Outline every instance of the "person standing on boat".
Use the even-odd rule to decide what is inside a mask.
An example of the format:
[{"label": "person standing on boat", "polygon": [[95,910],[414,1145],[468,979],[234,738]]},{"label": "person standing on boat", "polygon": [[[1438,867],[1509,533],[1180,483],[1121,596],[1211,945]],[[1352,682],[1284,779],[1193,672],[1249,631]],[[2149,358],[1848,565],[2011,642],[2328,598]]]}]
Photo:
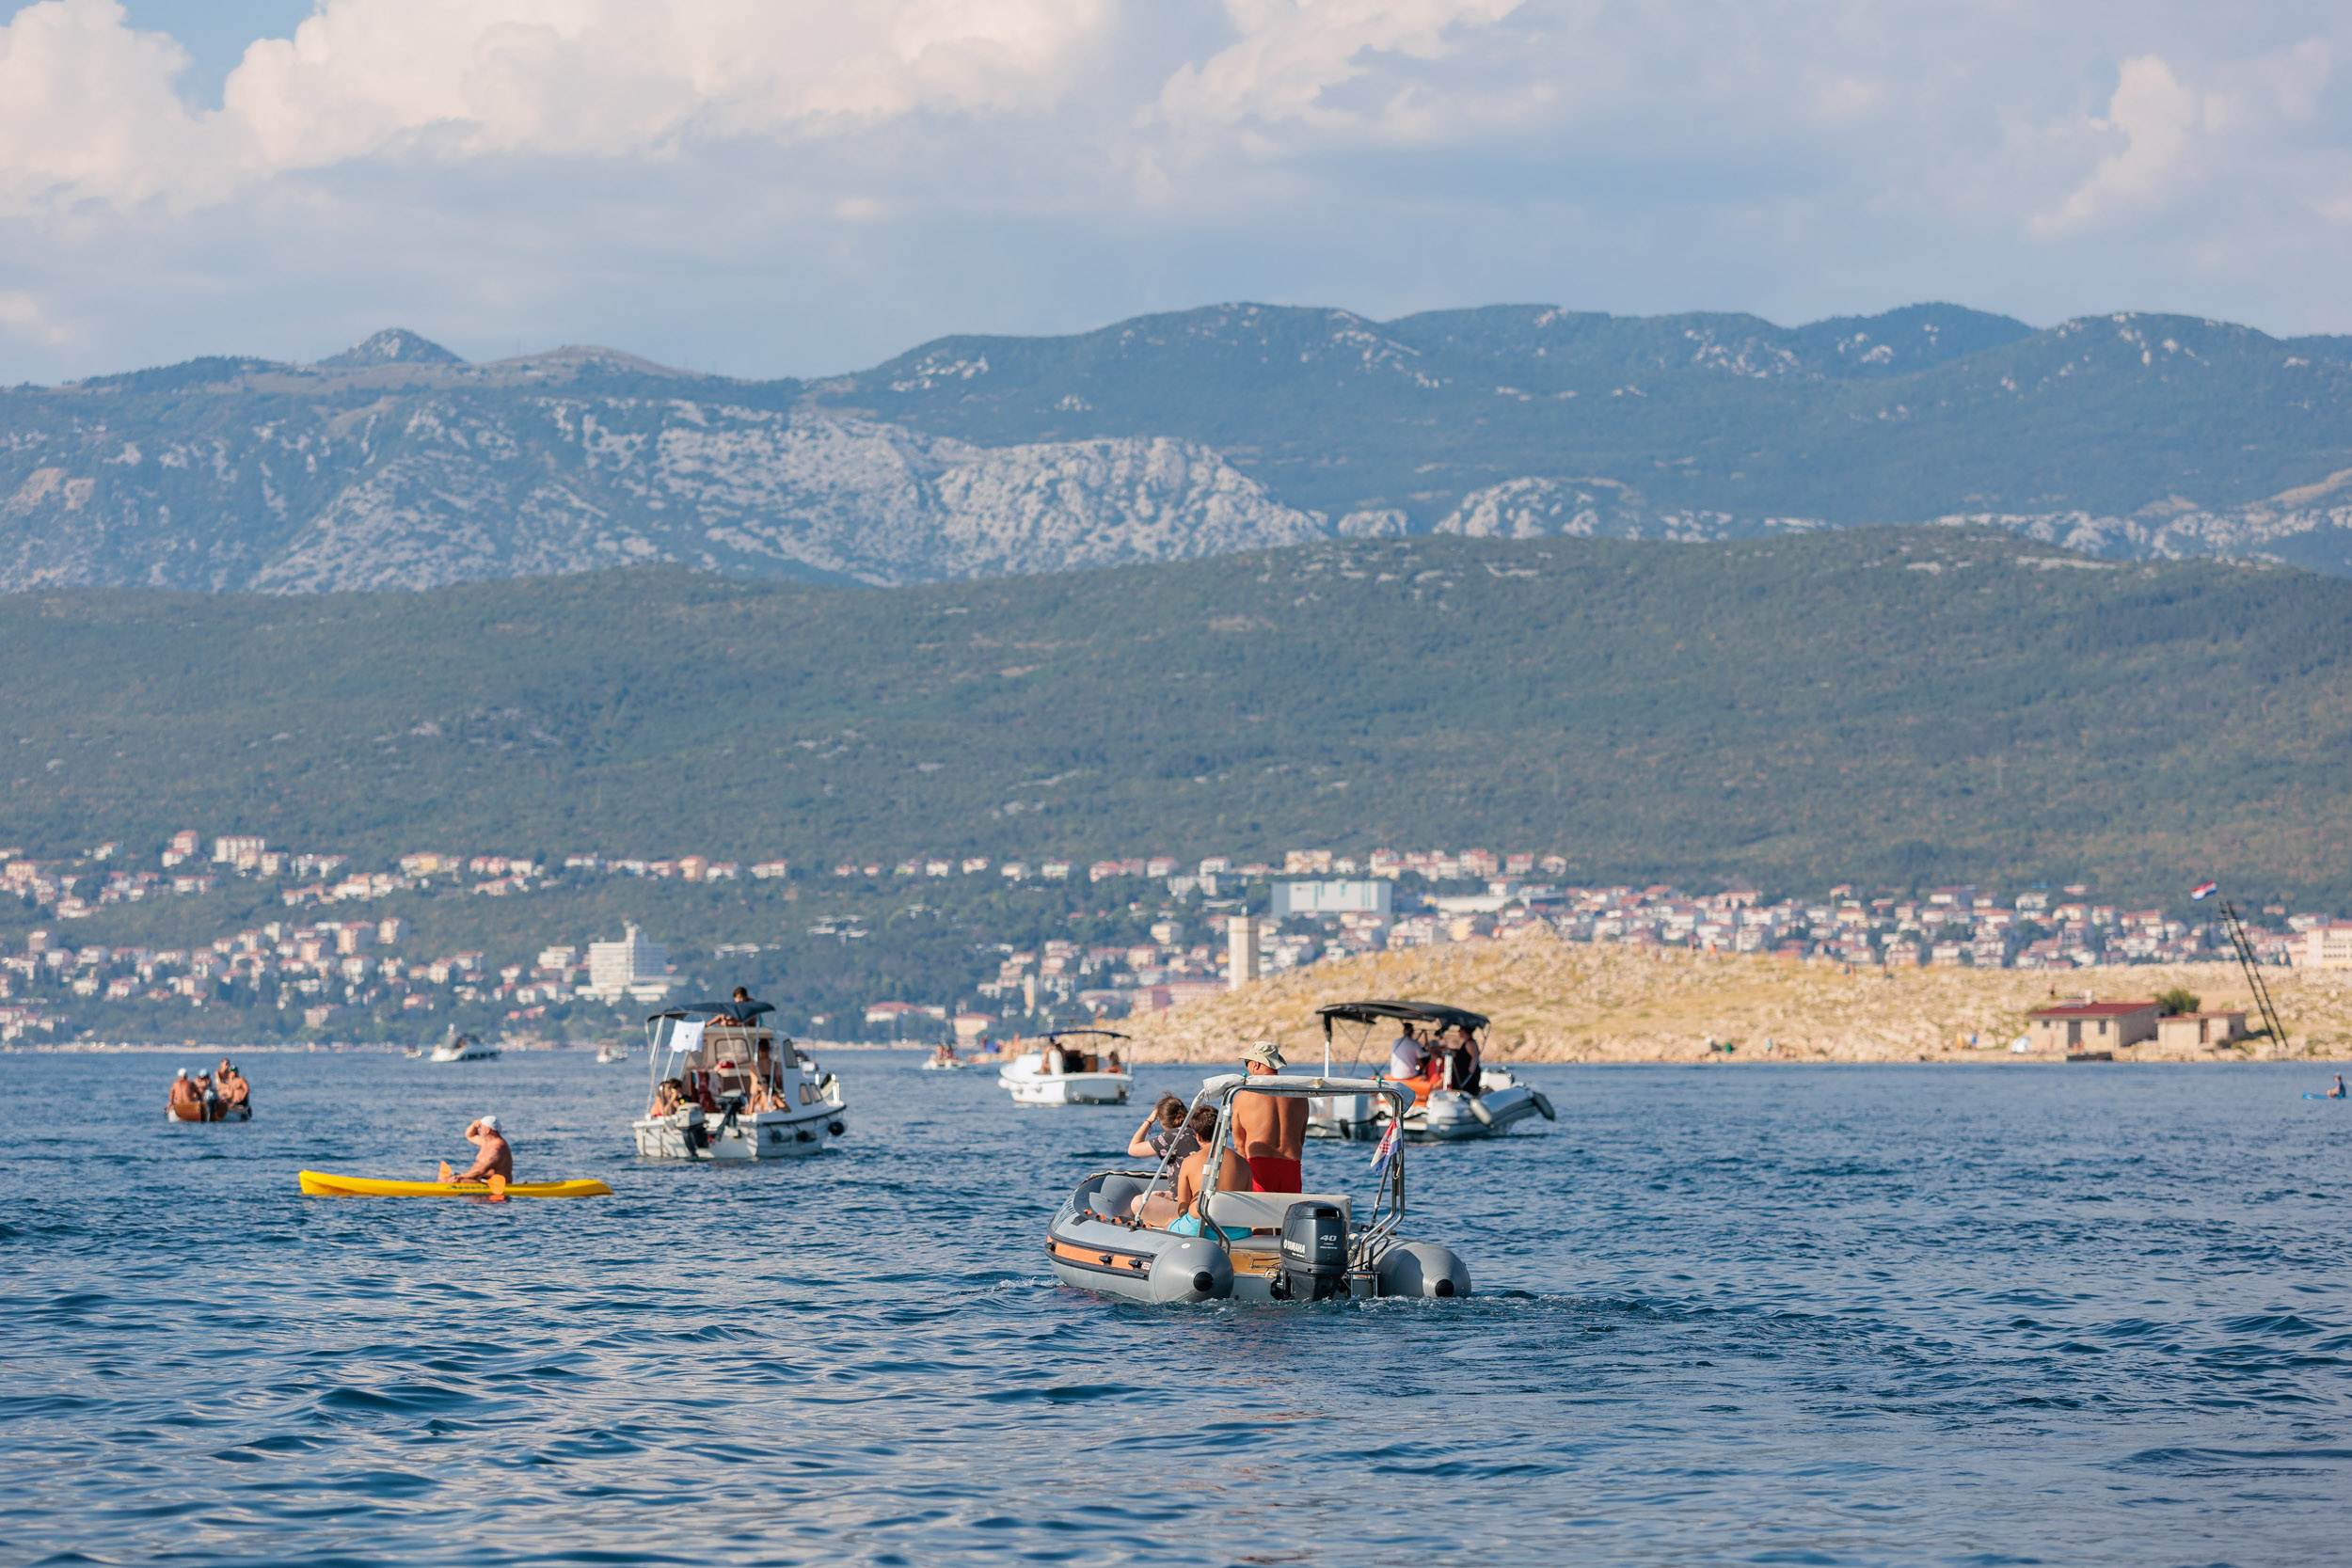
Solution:
[{"label": "person standing on boat", "polygon": [[440,1180],[445,1184],[485,1180],[493,1174],[511,1182],[514,1172],[512,1146],[504,1139],[499,1117],[492,1115],[477,1118],[469,1125],[465,1134],[467,1141],[475,1145],[480,1152],[471,1166],[462,1174],[453,1175],[445,1163]]},{"label": "person standing on boat", "polygon": [[[1240,1153],[1248,1164],[1254,1191],[1279,1193],[1302,1192],[1302,1165],[1308,1106],[1303,1099],[1267,1094],[1254,1094],[1245,1090],[1235,1095],[1232,1103],[1233,1138]],[[1286,1062],[1274,1040],[1260,1040],[1244,1054],[1244,1071],[1252,1077],[1278,1075]]]}]

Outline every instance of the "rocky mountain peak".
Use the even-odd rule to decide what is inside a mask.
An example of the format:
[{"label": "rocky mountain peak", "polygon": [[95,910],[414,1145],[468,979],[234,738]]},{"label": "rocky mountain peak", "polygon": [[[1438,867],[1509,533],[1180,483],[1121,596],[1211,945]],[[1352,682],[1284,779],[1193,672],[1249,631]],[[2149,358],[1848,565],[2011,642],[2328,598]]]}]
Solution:
[{"label": "rocky mountain peak", "polygon": [[317,362],[321,368],[359,369],[392,363],[457,365],[466,363],[459,356],[410,330],[395,327],[381,330],[343,352]]}]

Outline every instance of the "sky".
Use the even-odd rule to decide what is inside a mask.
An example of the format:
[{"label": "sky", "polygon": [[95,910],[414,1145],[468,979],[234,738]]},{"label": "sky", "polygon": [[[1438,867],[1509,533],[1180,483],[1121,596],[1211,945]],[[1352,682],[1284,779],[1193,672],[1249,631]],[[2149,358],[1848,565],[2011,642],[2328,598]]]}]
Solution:
[{"label": "sky", "polygon": [[946,332],[1057,333],[1229,299],[1342,307],[1374,317],[1506,301],[1630,313],[1744,309],[1786,324],[1944,299],[2045,324],[2122,309],[2223,317],[2280,334],[2352,329],[2352,5],[2285,0],[2231,7],[2180,0],[46,0],[0,4],[0,384],[44,383],[225,352],[307,362],[397,324],[476,359],[590,341],[734,376],[814,375],[862,368]]}]

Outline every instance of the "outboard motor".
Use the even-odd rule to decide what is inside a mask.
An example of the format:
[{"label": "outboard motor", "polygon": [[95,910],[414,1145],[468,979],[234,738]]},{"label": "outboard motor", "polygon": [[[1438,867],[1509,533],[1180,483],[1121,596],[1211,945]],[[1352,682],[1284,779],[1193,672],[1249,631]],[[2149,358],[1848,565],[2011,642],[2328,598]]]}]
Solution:
[{"label": "outboard motor", "polygon": [[1292,1204],[1286,1212],[1280,1243],[1279,1270],[1271,1287],[1279,1299],[1314,1301],[1347,1292],[1346,1264],[1347,1228],[1344,1213],[1339,1206],[1326,1202],[1307,1201]]}]

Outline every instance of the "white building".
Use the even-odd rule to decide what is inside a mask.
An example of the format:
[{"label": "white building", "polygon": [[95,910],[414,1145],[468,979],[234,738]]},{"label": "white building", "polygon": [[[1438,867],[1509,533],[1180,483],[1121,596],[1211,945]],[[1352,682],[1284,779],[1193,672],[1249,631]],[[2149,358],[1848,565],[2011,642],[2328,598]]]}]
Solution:
[{"label": "white building", "polygon": [[614,1003],[627,996],[642,1002],[658,1002],[666,997],[672,984],[667,974],[666,948],[646,940],[638,927],[628,923],[622,941],[591,942],[588,948],[590,982],[583,994]]},{"label": "white building", "polygon": [[2331,922],[2312,925],[2292,940],[2293,961],[2296,967],[2325,969],[2352,968],[2352,923]]},{"label": "white building", "polygon": [[1272,889],[1272,915],[1278,920],[1287,916],[1324,913],[1391,913],[1392,883],[1383,880],[1277,882]]}]

